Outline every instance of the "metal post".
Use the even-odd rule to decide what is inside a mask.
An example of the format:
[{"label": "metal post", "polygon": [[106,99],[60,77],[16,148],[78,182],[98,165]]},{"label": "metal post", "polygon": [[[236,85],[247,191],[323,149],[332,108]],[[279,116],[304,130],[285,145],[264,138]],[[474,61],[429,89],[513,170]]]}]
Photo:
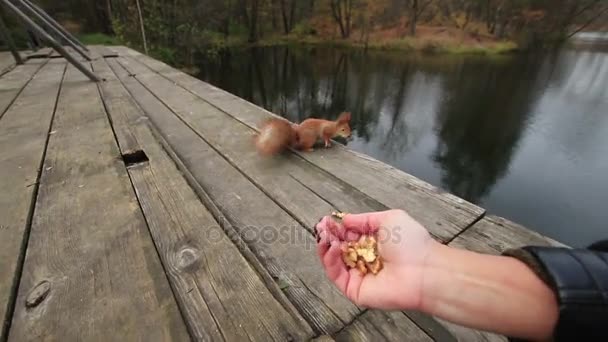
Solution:
[{"label": "metal post", "polygon": [[77,45],[86,51],[90,50],[84,45],[68,31],[65,29],[55,20],[43,10],[35,4],[28,0],[20,0],[24,3],[29,6],[41,16],[45,19],[65,36],[73,43]]},{"label": "metal post", "polygon": [[34,17],[39,19],[42,22],[43,26],[47,27],[50,31],[54,33],[62,39],[66,43],[87,60],[90,61],[92,60],[86,53],[77,46],[47,20],[26,3],[21,0],[17,1],[21,4],[23,9],[27,12]]},{"label": "metal post", "polygon": [[100,79],[89,69],[77,60],[71,55],[51,36],[26,15],[18,8],[8,0],[0,0],[10,10],[15,14],[23,21],[25,25],[30,27],[30,29],[40,36],[60,54],[79,70],[85,74],[90,79],[95,82],[98,82]]},{"label": "metal post", "polygon": [[17,49],[9,31],[8,30],[5,24],[1,14],[0,15],[0,29],[3,40],[6,42],[15,60],[16,64],[20,65],[23,64],[23,60]]}]

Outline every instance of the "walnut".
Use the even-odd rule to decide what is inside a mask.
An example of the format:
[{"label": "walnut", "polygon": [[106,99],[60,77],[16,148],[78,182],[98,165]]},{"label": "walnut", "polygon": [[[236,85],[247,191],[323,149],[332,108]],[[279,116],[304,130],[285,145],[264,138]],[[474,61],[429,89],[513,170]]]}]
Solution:
[{"label": "walnut", "polygon": [[331,216],[340,220],[342,220],[347,214],[348,213],[338,212],[332,212]]},{"label": "walnut", "polygon": [[379,255],[374,262],[366,264],[367,269],[372,272],[372,274],[376,275],[377,274],[382,270],[383,266],[383,264]]},{"label": "walnut", "polygon": [[377,242],[374,236],[363,236],[357,241],[349,241],[342,251],[343,252],[342,257],[344,262],[349,269],[357,268],[363,276],[369,272],[373,274],[378,274],[381,270],[383,266],[382,261],[378,254]]},{"label": "walnut", "polygon": [[364,275],[366,274],[368,270],[366,264],[363,260],[359,259],[356,264],[357,268],[362,275]]}]

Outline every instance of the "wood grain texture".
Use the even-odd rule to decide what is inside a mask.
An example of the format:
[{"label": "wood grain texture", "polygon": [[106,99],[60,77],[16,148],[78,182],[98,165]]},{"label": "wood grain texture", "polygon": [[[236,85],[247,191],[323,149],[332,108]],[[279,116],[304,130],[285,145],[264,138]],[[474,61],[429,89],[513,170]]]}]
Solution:
[{"label": "wood grain texture", "polygon": [[[442,241],[448,241],[483,215],[485,210],[437,188],[419,179],[372,158],[347,149],[339,145],[334,147],[323,151],[318,150],[313,153],[298,153],[305,159],[367,195],[388,208],[398,208],[407,210],[411,215],[425,225],[433,235]],[[137,53],[127,53],[132,57],[197,95],[201,98],[254,129],[264,120],[275,115],[235,96],[170,67],[147,56]],[[136,73],[145,73],[145,70],[140,68]]]},{"label": "wood grain texture", "polygon": [[0,336],[6,336],[9,309],[17,279],[16,278],[18,268],[25,252],[23,248],[34,195],[36,191],[36,185],[46,145],[46,141],[54,111],[58,93],[65,68],[65,63],[46,65],[25,88],[7,112],[0,124],[0,275],[0,320],[2,327]]},{"label": "wood grain texture", "polygon": [[491,215],[485,217],[464,232],[452,241],[449,245],[455,247],[466,249],[482,253],[493,254],[499,254],[508,249],[517,248],[528,245],[551,246],[558,246],[563,247],[564,245],[559,242],[535,232],[501,217]]},{"label": "wood grain texture", "polygon": [[15,61],[11,53],[9,52],[0,52],[0,76],[11,70],[11,69],[15,67]]},{"label": "wood grain texture", "polygon": [[235,167],[246,176],[300,223],[311,231],[320,218],[336,210],[355,212],[364,212],[381,209],[381,205],[335,178],[310,164],[295,154],[282,155],[275,158],[260,158],[252,142],[256,131],[227,115],[196,96],[175,85],[165,78],[149,71],[143,72],[130,62],[123,63],[137,75],[137,79],[153,92],[176,114]]},{"label": "wood grain texture", "polygon": [[185,318],[194,339],[203,341],[236,340],[270,341],[301,340],[312,338],[313,331],[300,316],[292,317],[272,295],[255,272],[204,206],[182,176],[174,163],[155,139],[141,112],[128,93],[103,60],[94,63],[96,73],[106,75],[108,81],[100,85],[115,131],[131,131],[130,135],[117,135],[121,148],[132,149],[133,143],[131,139],[135,139],[148,156],[149,162],[127,168],[152,235]]},{"label": "wood grain texture", "polygon": [[122,161],[95,83],[89,81],[73,67],[69,66],[62,87],[52,128],[56,133],[50,136],[33,219],[15,311],[8,341],[73,340],[100,341],[116,340],[187,341],[189,336],[157,254]]},{"label": "wood grain texture", "polygon": [[[332,333],[341,329],[344,323],[353,319],[359,312],[358,308],[345,298],[326,277],[315,252],[316,240],[302,226],[236,169],[158,100],[134,78],[124,73],[118,76],[161,134],[201,187],[206,191],[275,280],[280,284],[284,292],[317,333]],[[120,68],[116,61],[108,60],[113,69]],[[165,90],[157,89],[159,97]]]},{"label": "wood grain texture", "polygon": [[[290,154],[269,159],[262,159],[256,153],[251,144],[254,132],[251,128],[236,120],[231,120],[228,115],[183,89],[178,88],[170,81],[159,76],[130,58],[120,60],[138,80],[153,92],[185,122],[244,174],[292,215],[310,227],[331,208],[345,211],[358,212],[381,210],[388,208],[343,182],[337,181],[294,154]],[[477,331],[452,328],[455,336],[430,316],[422,322],[427,330],[438,330],[436,335],[447,341],[447,336],[451,336],[452,340],[460,339],[465,340]],[[421,188],[429,185],[410,176],[411,180],[407,185],[419,182]],[[169,70],[155,62],[155,68],[162,70]],[[164,71],[166,75],[179,74],[179,72]],[[374,167],[383,167],[383,163],[376,166],[377,161],[372,161]],[[449,239],[451,235],[445,235],[444,239]],[[348,170],[351,164],[347,162],[342,165],[349,165]],[[360,156],[364,161],[368,157]],[[311,195],[307,190],[315,194]]]},{"label": "wood grain texture", "polygon": [[42,48],[41,48],[36,51],[29,51],[24,54],[26,60],[27,59],[44,59],[51,56],[55,50],[49,47],[44,47]]},{"label": "wood grain texture", "polygon": [[401,312],[388,312],[376,310],[370,310],[363,314],[350,324],[334,337],[336,341],[370,341],[433,341],[433,339],[411,321]]},{"label": "wood grain texture", "polygon": [[2,118],[6,111],[17,96],[21,92],[23,88],[39,70],[42,66],[42,64],[27,63],[16,67],[4,75],[0,79],[0,119]]}]

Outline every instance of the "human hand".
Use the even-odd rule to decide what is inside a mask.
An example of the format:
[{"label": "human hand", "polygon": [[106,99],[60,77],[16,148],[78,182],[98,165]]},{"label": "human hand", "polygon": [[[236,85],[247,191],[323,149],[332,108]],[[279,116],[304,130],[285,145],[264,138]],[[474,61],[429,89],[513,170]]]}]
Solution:
[{"label": "human hand", "polygon": [[[426,261],[435,242],[424,227],[402,210],[392,210],[388,211],[359,214],[349,214],[344,217],[341,224],[329,216],[324,217],[316,226],[318,243],[317,250],[327,275],[344,294],[357,305],[366,307],[390,310],[418,309],[421,304],[423,275]],[[378,253],[383,258],[384,268],[376,275],[361,275],[357,269],[348,269],[342,259],[342,246],[349,241],[357,241],[361,235],[376,235],[378,243]]]}]

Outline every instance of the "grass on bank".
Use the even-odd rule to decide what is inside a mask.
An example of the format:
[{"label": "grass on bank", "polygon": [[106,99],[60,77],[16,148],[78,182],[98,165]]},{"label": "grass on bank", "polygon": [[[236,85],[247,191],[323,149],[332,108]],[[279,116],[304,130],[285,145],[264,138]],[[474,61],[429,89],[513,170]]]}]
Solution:
[{"label": "grass on bank", "polygon": [[349,40],[335,39],[323,39],[313,36],[297,36],[293,35],[287,36],[282,35],[262,39],[256,46],[269,46],[302,44],[354,48],[364,48],[376,50],[386,50],[429,53],[468,54],[481,54],[490,55],[511,53],[517,51],[517,45],[513,42],[505,41],[482,45],[474,44],[468,44],[456,41],[439,41],[426,39],[406,37],[399,39],[390,39],[374,41],[370,40],[367,44],[363,42]]},{"label": "grass on bank", "polygon": [[78,38],[80,42],[86,45],[120,45],[121,43],[118,37],[112,36],[102,33],[89,33],[85,34],[79,34]]}]

